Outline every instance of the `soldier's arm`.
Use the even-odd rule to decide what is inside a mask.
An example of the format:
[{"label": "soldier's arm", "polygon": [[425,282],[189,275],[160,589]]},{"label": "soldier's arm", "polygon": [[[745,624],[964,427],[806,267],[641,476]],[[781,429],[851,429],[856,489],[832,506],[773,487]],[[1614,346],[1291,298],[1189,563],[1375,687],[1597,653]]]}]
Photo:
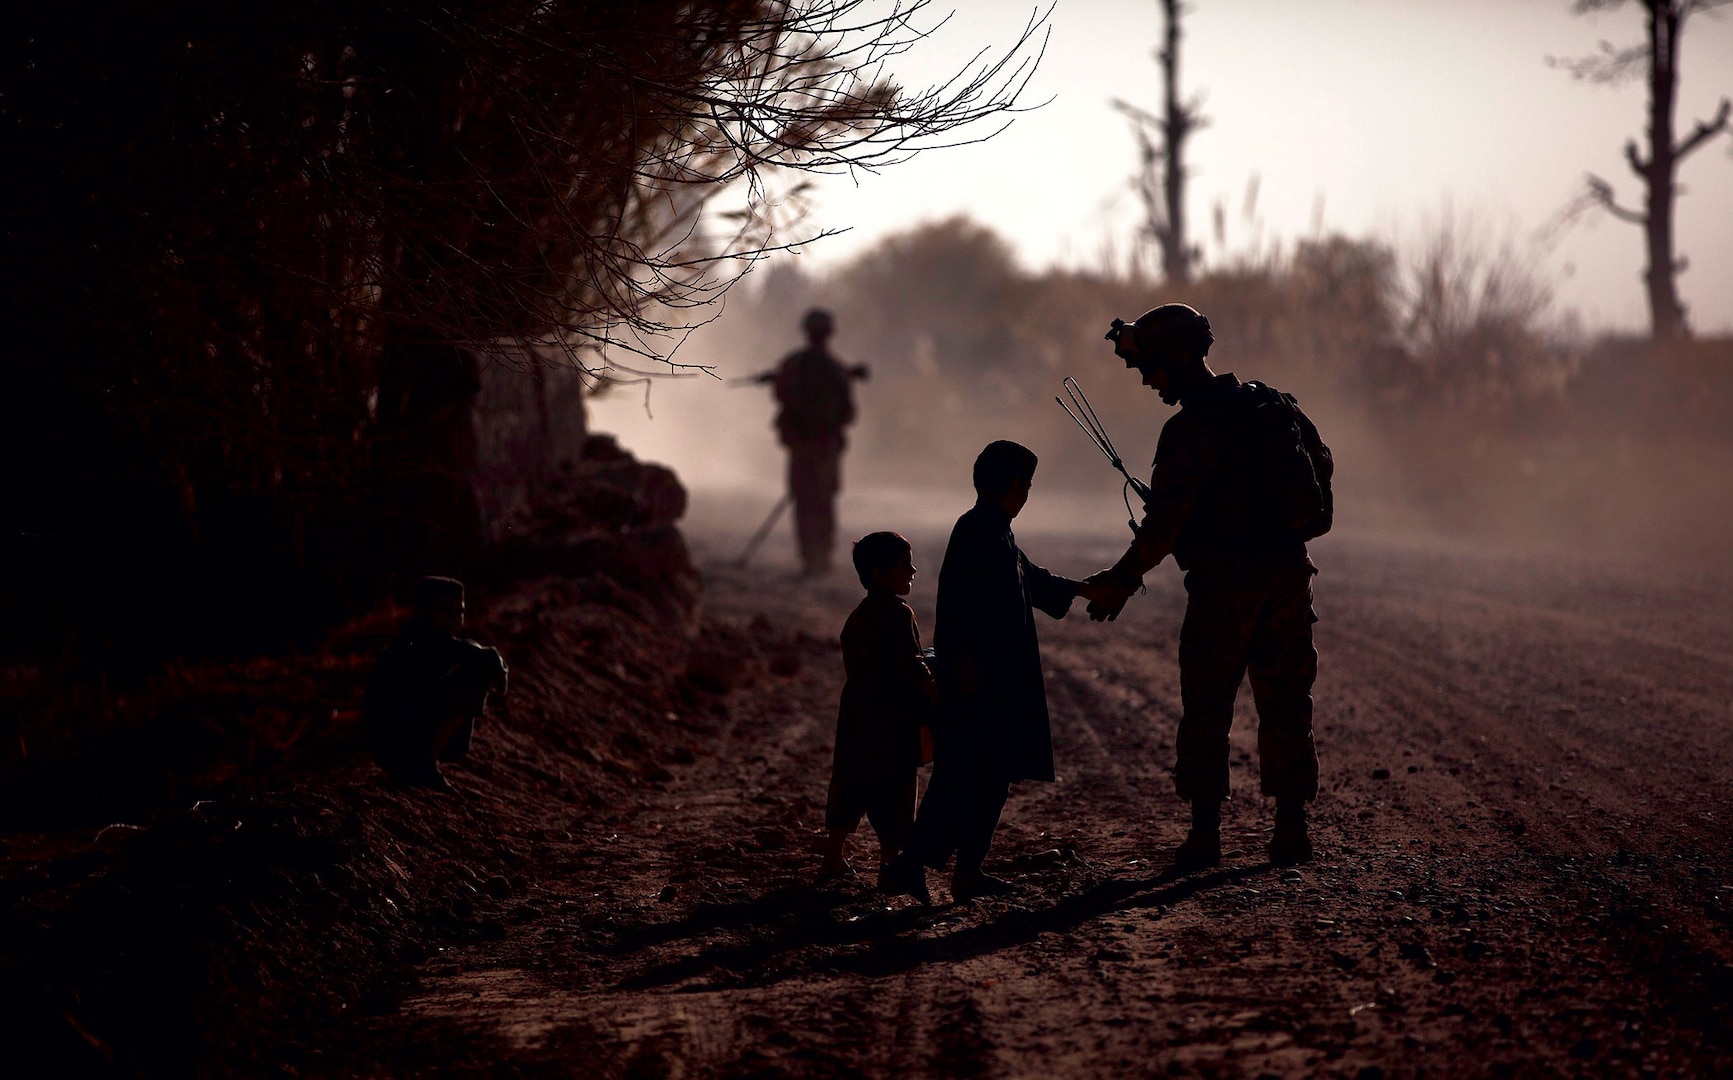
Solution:
[{"label": "soldier's arm", "polygon": [[1176,417],[1164,427],[1158,444],[1150,486],[1151,494],[1145,505],[1145,515],[1125,553],[1107,573],[1108,577],[1128,594],[1141,586],[1143,576],[1171,553],[1181,531],[1191,515],[1202,480],[1203,462],[1198,427],[1180,417]]}]

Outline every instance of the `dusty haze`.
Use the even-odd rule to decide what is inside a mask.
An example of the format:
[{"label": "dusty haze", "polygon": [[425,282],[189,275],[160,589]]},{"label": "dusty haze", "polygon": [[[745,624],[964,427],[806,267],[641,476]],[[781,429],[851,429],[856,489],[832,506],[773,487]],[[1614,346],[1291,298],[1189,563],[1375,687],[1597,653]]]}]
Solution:
[{"label": "dusty haze", "polygon": [[[1403,534],[1460,544],[1655,557],[1725,568],[1733,532],[1733,445],[1722,422],[1733,399],[1733,348],[1727,340],[1698,341],[1660,350],[1633,339],[1576,337],[1555,321],[1541,281],[1531,301],[1488,300],[1484,284],[1422,302],[1411,287],[1435,253],[1397,253],[1369,243],[1333,237],[1293,258],[1212,274],[1180,292],[1131,278],[1024,272],[994,233],[960,218],[900,235],[822,277],[785,266],[743,281],[721,316],[690,334],[675,359],[715,370],[610,386],[589,402],[593,428],[614,433],[636,454],[671,465],[694,492],[694,522],[705,535],[747,536],[780,497],[786,460],[771,427],[775,407],[768,387],[730,383],[770,368],[799,343],[798,318],[811,303],[833,307],[840,323],[832,348],[847,361],[871,364],[874,377],[856,387],[860,419],[852,430],[839,509],[842,533],[944,526],[972,502],[969,467],[978,448],[996,437],[1021,440],[1043,459],[1022,530],[1060,529],[1116,538],[1128,536],[1120,479],[1053,400],[1065,375],[1079,379],[1135,474],[1146,476],[1160,426],[1173,412],[1118,362],[1101,336],[1111,317],[1131,318],[1155,303],[1185,299],[1210,315],[1217,334],[1212,366],[1292,391],[1320,426],[1337,457],[1338,528],[1348,533]],[[1459,258],[1469,279],[1529,272],[1492,249]],[[1448,308],[1429,333],[1414,329],[1426,302]],[[786,521],[766,555],[786,560]]]}]

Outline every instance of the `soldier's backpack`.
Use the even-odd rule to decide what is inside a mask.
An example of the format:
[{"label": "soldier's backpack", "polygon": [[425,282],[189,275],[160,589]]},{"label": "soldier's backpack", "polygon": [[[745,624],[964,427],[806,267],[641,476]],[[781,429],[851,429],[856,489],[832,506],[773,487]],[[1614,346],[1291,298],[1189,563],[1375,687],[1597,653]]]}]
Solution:
[{"label": "soldier's backpack", "polygon": [[1242,384],[1232,404],[1222,409],[1222,465],[1228,493],[1224,524],[1234,531],[1291,534],[1307,541],[1327,533],[1333,525],[1332,460],[1314,425],[1301,411],[1294,396],[1254,381]]}]

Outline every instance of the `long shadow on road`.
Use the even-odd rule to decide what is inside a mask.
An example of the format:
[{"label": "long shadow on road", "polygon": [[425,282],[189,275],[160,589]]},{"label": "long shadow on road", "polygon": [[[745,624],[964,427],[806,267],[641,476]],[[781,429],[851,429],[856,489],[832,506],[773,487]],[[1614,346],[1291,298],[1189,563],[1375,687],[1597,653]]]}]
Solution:
[{"label": "long shadow on road", "polygon": [[[1012,908],[987,921],[936,937],[905,937],[905,933],[931,924],[932,911],[913,907],[887,912],[882,909],[841,919],[836,916],[849,898],[818,893],[809,888],[784,888],[744,903],[703,908],[686,919],[643,929],[620,942],[623,952],[721,930],[751,935],[749,940],[715,944],[691,955],[659,964],[616,984],[619,990],[641,990],[678,984],[714,972],[728,972],[728,986],[767,986],[814,971],[882,976],[904,972],[928,963],[963,961],[1035,940],[1042,933],[1068,931],[1108,914],[1180,904],[1203,892],[1268,874],[1273,868],[1268,862],[1186,877],[1165,873],[1140,879],[1109,879],[1040,909]],[[811,947],[830,950],[806,962],[777,964],[777,960]]]}]

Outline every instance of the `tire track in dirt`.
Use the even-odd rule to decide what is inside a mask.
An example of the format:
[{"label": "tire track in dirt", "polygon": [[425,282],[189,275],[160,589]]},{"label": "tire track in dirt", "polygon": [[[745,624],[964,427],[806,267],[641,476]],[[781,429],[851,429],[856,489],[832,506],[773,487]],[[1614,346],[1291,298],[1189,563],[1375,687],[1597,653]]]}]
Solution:
[{"label": "tire track in dirt", "polygon": [[[1388,626],[1335,628],[1333,636],[1362,693],[1376,687],[1378,711],[1400,711],[1406,721],[1425,726],[1423,743],[1452,749],[1454,758],[1500,767],[1508,813],[1530,810],[1524,825],[1544,827],[1588,850],[1606,846],[1596,832],[1618,831],[1626,847],[1659,843],[1658,829],[1666,831],[1669,843],[1704,841],[1702,800],[1725,806],[1712,777],[1724,774],[1725,750],[1715,747],[1704,704],[1733,686],[1733,662],[1701,664],[1667,648],[1638,654],[1612,647],[1609,652],[1629,658],[1614,668],[1605,657],[1588,657],[1574,630],[1562,647],[1533,658],[1518,642],[1535,639],[1533,628],[1508,622],[1476,633],[1501,645],[1501,653],[1468,658],[1440,656],[1432,643],[1392,633]],[[1647,780],[1658,741],[1668,743],[1668,759],[1683,751],[1695,764],[1666,761],[1662,770],[1693,769],[1692,784],[1661,790]],[[1688,691],[1647,694],[1639,705],[1637,688],[1658,682],[1684,685],[1686,672],[1699,686]],[[1522,686],[1522,675],[1545,662],[1555,665],[1548,686]],[[1610,818],[1595,831],[1570,825],[1591,815]],[[1461,622],[1484,622],[1478,610],[1458,616]],[[1566,792],[1590,803],[1588,809],[1565,800]],[[1431,709],[1413,707],[1431,698]]]},{"label": "tire track in dirt", "polygon": [[[1454,805],[1494,807],[1504,838],[1488,852],[1525,871],[1555,909],[1576,905],[1565,920],[1597,956],[1578,957],[1589,968],[1613,964],[1648,984],[1645,995],[1715,1031],[1716,995],[1726,997],[1728,934],[1725,899],[1705,891],[1702,878],[1716,874],[1716,820],[1725,821],[1725,800],[1705,791],[1700,765],[1695,793],[1688,782],[1660,792],[1647,778],[1677,768],[1670,754],[1656,745],[1686,746],[1719,765],[1726,760],[1726,728],[1703,725],[1705,705],[1733,688],[1733,664],[1712,644],[1694,648],[1668,635],[1627,632],[1622,620],[1591,614],[1531,610],[1518,602],[1438,591],[1433,621],[1404,623],[1388,606],[1362,601],[1354,614],[1374,617],[1334,629],[1338,649],[1361,689],[1375,687],[1387,706],[1435,700],[1434,708],[1405,710],[1414,743],[1455,750],[1432,756],[1462,775],[1464,794]],[[1643,916],[1658,903],[1674,912],[1672,929]],[[1704,993],[1680,995],[1680,985],[1693,985]],[[1580,939],[1560,951],[1581,949]]]},{"label": "tire track in dirt", "polygon": [[[1655,798],[1648,780],[1685,746],[1708,771],[1726,762],[1728,730],[1699,722],[1704,703],[1729,690],[1726,614],[1687,606],[1676,635],[1643,598],[1686,604],[1692,591],[1655,574],[1576,566],[1564,577],[1526,562],[1337,543],[1322,558],[1318,725],[1326,791],[1317,805],[1318,862],[1283,874],[1262,863],[1270,807],[1257,793],[1250,694],[1236,710],[1225,867],[1173,881],[1161,873],[1185,822],[1167,777],[1179,704],[1173,647],[1184,596],[1166,571],[1115,625],[1042,621],[1060,782],[1018,785],[994,849],[1021,886],[1013,898],[924,910],[879,901],[862,885],[810,890],[840,669],[831,641],[858,592],[848,580],[802,585],[712,567],[711,612],[737,626],[762,614],[779,635],[802,635],[800,670],[695,705],[677,724],[703,751],[644,799],[580,830],[549,869],[550,916],[473,948],[379,1031],[415,1025],[452,1071],[638,1076],[1191,1073],[1217,1075],[1461,1072],[1466,1061],[1482,1072],[1700,1073],[1724,1066],[1733,919],[1692,851],[1718,835],[1685,798]],[[1101,542],[1042,537],[1025,545],[1048,566],[1074,572],[1106,560]],[[1647,732],[1621,726],[1613,706],[1621,695],[1650,722]],[[914,602],[930,635],[932,576],[922,575]],[[943,546],[916,538],[929,568]]]}]

